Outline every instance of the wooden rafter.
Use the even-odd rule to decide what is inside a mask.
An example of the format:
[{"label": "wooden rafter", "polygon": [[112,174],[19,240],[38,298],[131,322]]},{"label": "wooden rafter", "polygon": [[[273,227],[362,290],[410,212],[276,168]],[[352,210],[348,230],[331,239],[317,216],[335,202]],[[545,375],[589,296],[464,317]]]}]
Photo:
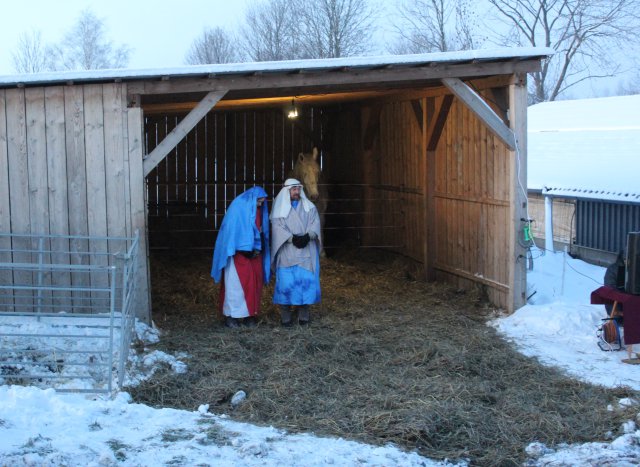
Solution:
[{"label": "wooden rafter", "polygon": [[155,148],[144,160],[143,164],[145,177],[156,167],[161,160],[163,160],[166,156],[197,124],[215,105],[224,95],[227,91],[213,91],[208,93],[202,101],[194,108],[185,117]]},{"label": "wooden rafter", "polygon": [[517,148],[514,135],[512,131],[481,97],[473,90],[458,78],[443,78],[441,82],[457,97],[483,122],[487,125],[489,129],[513,151]]},{"label": "wooden rafter", "polygon": [[414,114],[415,115],[417,124],[420,129],[421,133],[423,129],[423,111],[422,107],[421,102],[420,100],[412,100],[411,103]]},{"label": "wooden rafter", "polygon": [[[427,151],[435,151],[445,125],[453,100],[453,96],[447,93],[443,98],[438,107],[433,110],[433,116],[431,116],[431,112],[429,112],[429,125],[427,131]],[[435,106],[435,98],[430,98],[433,102],[433,106]]]}]

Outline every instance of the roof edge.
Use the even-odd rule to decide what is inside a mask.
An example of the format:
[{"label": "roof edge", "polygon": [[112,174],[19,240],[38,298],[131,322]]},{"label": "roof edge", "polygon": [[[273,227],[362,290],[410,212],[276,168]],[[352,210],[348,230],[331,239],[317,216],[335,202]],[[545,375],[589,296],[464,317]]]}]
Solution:
[{"label": "roof edge", "polygon": [[361,69],[385,67],[413,67],[441,63],[451,64],[469,62],[485,62],[519,60],[542,60],[554,54],[553,49],[544,47],[481,49],[452,52],[442,52],[421,54],[368,56],[262,62],[249,62],[225,64],[193,65],[178,67],[135,69],[105,69],[99,70],[65,71],[0,76],[0,87],[27,86],[62,83],[78,83],[102,81],[123,81],[204,76],[211,75],[240,75],[266,73],[288,73],[308,71],[318,72],[347,69]]}]

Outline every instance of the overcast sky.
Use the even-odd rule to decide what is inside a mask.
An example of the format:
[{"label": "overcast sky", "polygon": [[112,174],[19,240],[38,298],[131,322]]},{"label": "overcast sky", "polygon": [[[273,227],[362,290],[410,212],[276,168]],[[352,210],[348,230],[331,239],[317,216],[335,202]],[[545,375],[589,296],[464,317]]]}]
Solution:
[{"label": "overcast sky", "polygon": [[[88,7],[100,19],[104,21],[106,36],[117,46],[124,44],[132,48],[129,65],[132,69],[172,67],[185,65],[185,56],[194,39],[200,36],[204,28],[219,26],[236,32],[244,17],[246,7],[253,0],[183,0],[179,2],[172,0],[66,0],[62,1],[46,0],[14,0],[10,2],[3,2],[3,23],[0,29],[0,75],[16,74],[11,56],[17,49],[18,40],[21,34],[36,30],[41,32],[43,44],[58,43],[77,21],[82,10]],[[565,97],[576,98],[600,96],[615,93],[619,82],[627,78],[609,79],[585,83]],[[383,20],[377,33],[380,37],[391,30],[391,25],[385,20],[389,15],[381,14]],[[384,40],[379,39],[380,50],[372,53],[384,53]],[[382,1],[379,5],[390,5],[395,3]]]},{"label": "overcast sky", "polygon": [[3,21],[0,30],[0,74],[15,74],[11,55],[17,48],[18,39],[21,33],[36,30],[41,31],[43,43],[58,43],[77,20],[83,9],[90,8],[97,17],[104,20],[107,37],[117,45],[126,44],[133,49],[130,58],[129,68],[152,68],[184,65],[184,57],[193,40],[200,35],[205,27],[221,26],[230,30],[235,29],[243,17],[248,0],[184,0],[177,2],[173,0],[72,0],[57,1],[49,0],[23,0],[3,3]]}]

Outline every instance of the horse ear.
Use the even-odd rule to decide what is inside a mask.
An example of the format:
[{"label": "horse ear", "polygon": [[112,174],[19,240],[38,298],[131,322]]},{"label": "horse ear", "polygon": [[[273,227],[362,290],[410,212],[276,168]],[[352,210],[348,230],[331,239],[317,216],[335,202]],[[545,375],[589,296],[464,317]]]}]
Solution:
[{"label": "horse ear", "polygon": [[312,151],[314,161],[315,160],[317,160],[318,155],[318,151],[317,147],[314,147]]}]

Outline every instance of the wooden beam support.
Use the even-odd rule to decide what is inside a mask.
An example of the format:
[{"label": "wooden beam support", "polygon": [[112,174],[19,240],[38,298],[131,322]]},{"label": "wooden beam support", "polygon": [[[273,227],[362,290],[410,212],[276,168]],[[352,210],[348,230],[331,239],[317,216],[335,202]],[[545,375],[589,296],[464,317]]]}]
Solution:
[{"label": "wooden beam support", "polygon": [[510,84],[500,87],[489,88],[485,91],[487,94],[487,102],[500,118],[501,118],[505,125],[509,125],[508,113],[509,103],[508,89]]},{"label": "wooden beam support", "polygon": [[516,142],[513,132],[480,96],[468,86],[458,78],[442,78],[443,84],[471,110],[480,120],[484,122],[493,133],[513,152],[516,147]]},{"label": "wooden beam support", "polygon": [[364,132],[363,143],[363,149],[366,151],[372,149],[375,139],[379,136],[380,128],[380,116],[382,108],[382,105],[376,104],[372,106],[368,122],[366,128]]},{"label": "wooden beam support", "polygon": [[512,287],[509,306],[507,311],[513,312],[526,304],[526,294],[527,290],[526,283],[527,276],[526,269],[526,251],[523,245],[522,239],[524,222],[521,220],[527,217],[527,114],[527,74],[522,74],[516,82],[509,87],[509,105],[510,124],[516,139],[517,145],[509,162],[509,173],[511,178],[509,198],[511,203],[511,225],[507,257],[508,261],[509,283]]},{"label": "wooden beam support", "polygon": [[[431,282],[436,280],[435,268],[434,267],[436,259],[436,244],[437,227],[435,198],[434,198],[436,178],[436,169],[435,164],[436,156],[434,144],[433,149],[429,149],[429,145],[431,134],[428,128],[424,133],[423,138],[425,146],[425,185],[424,192],[425,214],[425,243],[424,266],[425,280]],[[427,122],[434,120],[435,108],[434,102],[436,98],[427,98],[425,107],[426,119]]]},{"label": "wooden beam support", "polygon": [[[342,104],[356,101],[371,105],[371,101],[388,102],[408,101],[440,96],[447,92],[446,88],[438,81],[437,86],[425,88],[424,83],[417,87],[405,87],[394,89],[387,86],[364,90],[348,90],[341,86],[337,89],[325,89],[318,94],[311,93],[299,95],[296,90],[280,88],[276,91],[272,90],[268,96],[266,89],[263,97],[256,97],[220,100],[216,105],[216,110],[222,110],[244,108],[275,108],[283,106],[291,101],[291,95],[296,94],[296,101],[304,105],[330,106],[338,103]],[[197,105],[197,101],[188,100],[162,103],[141,103],[145,116],[173,113],[187,113]],[[512,76],[501,75],[468,81],[469,85],[478,90],[492,90],[504,88],[505,92],[513,80]],[[132,105],[138,102],[143,102],[140,95],[128,93],[128,98]],[[503,114],[503,121],[505,113],[498,111],[493,107],[499,114]]]},{"label": "wooden beam support", "polygon": [[427,134],[427,151],[435,151],[440,138],[450,110],[453,102],[453,95],[448,94],[443,96],[442,100],[438,108],[436,109],[435,98],[427,98],[428,105],[429,107],[427,119],[428,123]]},{"label": "wooden beam support", "polygon": [[314,73],[290,74],[275,73],[256,76],[220,75],[214,77],[192,78],[175,77],[167,81],[153,81],[147,80],[128,83],[128,92],[142,95],[175,93],[206,92],[223,89],[228,90],[254,90],[292,87],[297,88],[320,86],[340,86],[373,84],[410,82],[423,83],[427,80],[436,80],[455,77],[473,79],[498,75],[510,75],[521,72],[526,73],[540,71],[540,59],[522,60],[516,63],[510,62],[453,64],[439,64],[432,66],[409,68],[396,68],[372,70],[349,70],[345,72],[338,71],[329,73],[320,70]]},{"label": "wooden beam support", "polygon": [[421,108],[423,112],[423,116],[422,121],[428,124],[421,128],[421,156],[424,157],[424,170],[422,178],[424,184],[423,193],[423,219],[425,232],[423,250],[424,278],[428,281],[435,281],[435,272],[433,267],[435,255],[435,234],[436,236],[433,196],[435,189],[435,166],[434,161],[436,152],[428,150],[429,134],[429,123],[434,117],[434,104],[435,98],[431,98],[427,97],[422,100]]},{"label": "wooden beam support", "polygon": [[143,164],[144,168],[144,176],[146,177],[187,134],[215,105],[226,93],[226,91],[215,91],[209,92],[201,102],[166,136],[144,160]]},{"label": "wooden beam support", "polygon": [[421,132],[423,131],[423,111],[422,106],[420,100],[412,100],[411,103],[416,119],[416,121]]}]

